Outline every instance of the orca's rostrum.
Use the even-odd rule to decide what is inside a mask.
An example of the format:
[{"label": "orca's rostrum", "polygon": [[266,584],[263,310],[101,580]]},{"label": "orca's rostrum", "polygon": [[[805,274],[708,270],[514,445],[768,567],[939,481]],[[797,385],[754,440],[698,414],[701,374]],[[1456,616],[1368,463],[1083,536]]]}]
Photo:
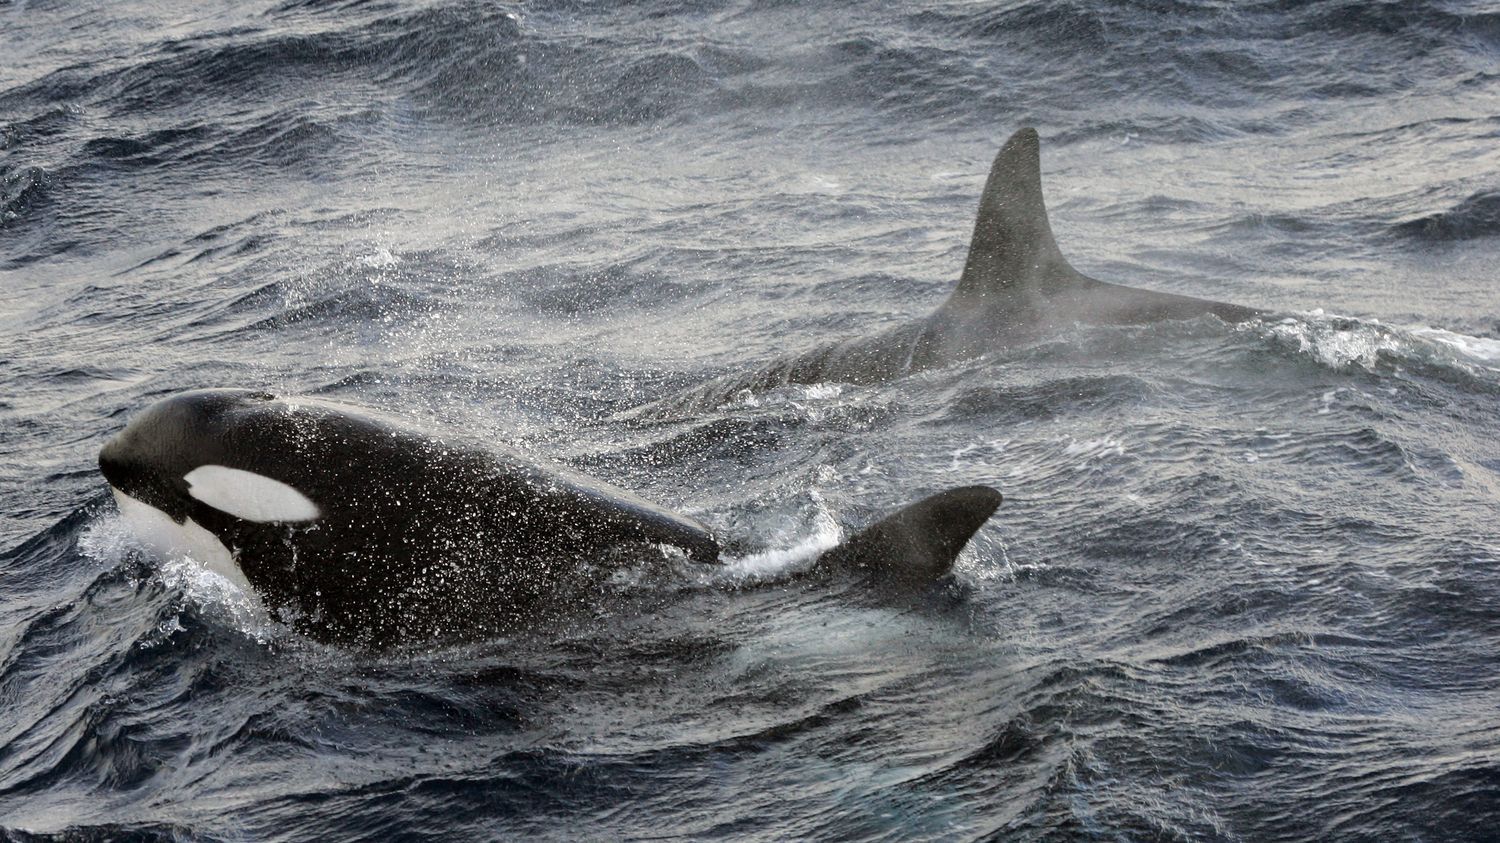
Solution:
[{"label": "orca's rostrum", "polygon": [[[700,563],[718,560],[720,543],[705,525],[599,480],[512,453],[445,440],[353,406],[313,399],[286,399],[250,390],[218,389],[183,393],[157,402],[136,417],[100,451],[100,467],[131,530],[161,556],[190,556],[314,637],[381,647],[399,642],[477,637],[504,632],[550,614],[579,568],[653,546],[673,546]],[[1000,504],[1000,493],[986,487],[964,487],[929,497],[878,522],[822,555],[816,566],[850,572],[883,587],[926,583],[948,572],[960,550]]]}]

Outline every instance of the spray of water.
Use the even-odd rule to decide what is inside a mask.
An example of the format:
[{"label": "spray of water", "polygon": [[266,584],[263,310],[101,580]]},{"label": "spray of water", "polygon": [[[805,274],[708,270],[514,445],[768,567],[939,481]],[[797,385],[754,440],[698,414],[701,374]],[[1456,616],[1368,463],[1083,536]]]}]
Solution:
[{"label": "spray of water", "polygon": [[789,531],[775,535],[770,549],[740,557],[725,557],[723,566],[715,572],[715,580],[727,585],[744,586],[769,581],[804,570],[812,565],[821,554],[835,546],[844,538],[843,532],[821,495],[814,490],[811,494],[816,505],[811,532],[799,536]]},{"label": "spray of water", "polygon": [[[128,564],[132,558],[144,557],[152,559],[151,574],[168,592],[177,596],[179,612],[193,610],[222,618],[231,627],[261,643],[266,643],[281,633],[284,627],[270,617],[258,599],[224,577],[210,570],[199,561],[185,555],[162,559],[151,558],[149,551],[139,542],[118,513],[110,512],[101,516],[86,527],[79,539],[79,548],[86,557],[106,569]],[[166,622],[173,628],[166,633],[182,628],[178,615]]]}]

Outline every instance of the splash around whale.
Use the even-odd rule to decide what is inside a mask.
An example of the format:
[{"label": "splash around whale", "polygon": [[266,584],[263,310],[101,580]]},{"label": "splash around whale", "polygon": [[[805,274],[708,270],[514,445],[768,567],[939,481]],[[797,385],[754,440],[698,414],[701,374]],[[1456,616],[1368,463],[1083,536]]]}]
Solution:
[{"label": "splash around whale", "polygon": [[[629,563],[658,548],[672,548],[698,564],[718,562],[722,543],[706,525],[594,478],[507,451],[441,438],[365,409],[316,399],[286,399],[251,390],[216,389],[187,392],[161,400],[136,416],[100,453],[99,464],[129,529],[158,556],[190,558],[235,584],[261,608],[316,639],[378,648],[421,641],[476,640],[559,619],[585,571]],[[1000,493],[973,485],[931,495],[869,526],[820,556],[812,568],[817,574],[849,576],[879,594],[918,589],[948,573],[960,551],[1000,504]]]}]

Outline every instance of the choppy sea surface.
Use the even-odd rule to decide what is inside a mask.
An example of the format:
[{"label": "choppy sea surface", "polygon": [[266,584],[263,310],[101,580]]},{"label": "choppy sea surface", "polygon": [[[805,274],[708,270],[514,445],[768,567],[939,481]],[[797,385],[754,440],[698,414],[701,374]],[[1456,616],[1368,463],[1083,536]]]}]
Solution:
[{"label": "choppy sea surface", "polygon": [[[620,838],[1427,840],[1494,839],[1500,810],[1500,11],[1480,0],[1298,2],[1179,0],[890,3],[682,2],[246,2],[10,0],[0,10],[0,836],[21,840],[204,840]],[[220,580],[133,550],[94,467],[99,445],[153,398],[209,385],[348,399],[566,463],[694,515],[753,548],[723,567],[622,570],[617,609],[586,625],[460,647],[373,656],[320,645],[247,619]],[[932,311],[956,283],[986,166],[1007,134],[1026,124],[1042,132],[1044,184],[1062,251],[1095,278],[1266,308],[1275,315],[1238,327],[1210,319],[1127,328],[1086,327],[884,384],[787,386],[647,415],[631,409],[816,343],[871,333]],[[786,574],[851,528],[930,491],[970,483],[998,484],[1008,498],[942,586],[902,604],[872,604]]]}]

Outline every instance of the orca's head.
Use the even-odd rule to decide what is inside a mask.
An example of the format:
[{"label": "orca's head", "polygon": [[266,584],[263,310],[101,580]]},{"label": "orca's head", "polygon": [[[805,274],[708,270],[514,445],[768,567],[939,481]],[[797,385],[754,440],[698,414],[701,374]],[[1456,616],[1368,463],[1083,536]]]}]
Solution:
[{"label": "orca's head", "polygon": [[217,389],[183,393],[157,402],[135,417],[123,431],[106,443],[99,455],[100,470],[116,493],[148,505],[180,522],[202,503],[235,517],[253,522],[298,522],[316,519],[319,507],[304,494],[276,477],[278,462],[286,456],[267,439],[276,432],[267,418],[289,417],[284,404],[268,393],[245,390]]},{"label": "orca's head", "polygon": [[231,559],[228,550],[203,524],[238,522],[304,524],[317,520],[321,513],[320,505],[290,482],[286,449],[288,422],[295,428],[295,416],[285,403],[266,393],[247,390],[216,389],[183,393],[157,402],[136,416],[127,427],[103,446],[98,463],[132,532],[145,543],[164,555],[189,555],[216,568]]}]

